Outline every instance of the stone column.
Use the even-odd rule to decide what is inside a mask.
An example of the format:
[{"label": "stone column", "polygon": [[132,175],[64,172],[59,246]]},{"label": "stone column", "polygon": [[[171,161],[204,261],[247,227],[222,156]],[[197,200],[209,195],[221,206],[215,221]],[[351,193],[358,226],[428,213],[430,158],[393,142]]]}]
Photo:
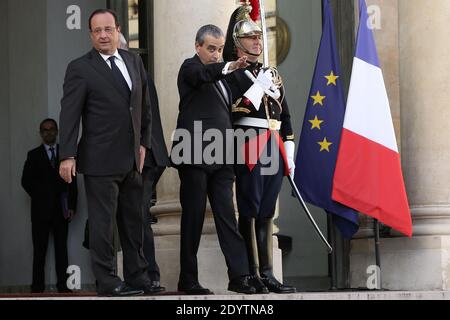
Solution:
[{"label": "stone column", "polygon": [[[450,118],[448,103],[450,99],[450,92],[447,87],[450,80],[450,60],[448,56],[450,45],[446,39],[450,38],[448,14],[450,10],[450,2],[446,0],[436,0],[431,3],[423,0],[398,0],[399,32],[401,121],[401,151],[403,172],[413,220],[413,238],[396,238],[382,239],[381,243],[383,288],[394,290],[448,290],[450,286],[450,187],[450,147],[448,125]],[[362,265],[367,266],[374,261],[368,257],[373,253],[373,245],[363,241],[353,241],[352,256]],[[363,285],[362,267],[354,274],[353,283]]]},{"label": "stone column", "polygon": [[[190,58],[195,54],[195,36],[200,27],[207,24],[214,24],[226,31],[230,17],[237,5],[232,1],[224,1],[218,2],[206,0],[190,1],[185,1],[165,0],[167,1],[154,1],[155,27],[154,31],[155,51],[155,82],[159,93],[161,117],[167,144],[170,151],[172,134],[176,126],[178,112],[179,96],[177,86],[177,78],[180,67],[185,59]],[[158,218],[159,222],[154,227],[157,260],[161,270],[161,282],[170,291],[176,291],[179,273],[179,253],[181,206],[179,200],[179,180],[177,170],[169,169],[164,174],[158,186],[158,204],[151,210]],[[226,265],[218,243],[212,216],[209,209],[205,223],[198,257],[199,267],[199,279],[202,285],[211,289],[216,292],[226,290],[228,282]]]},{"label": "stone column", "polygon": [[427,1],[414,0],[412,1],[400,1],[400,10],[399,15],[402,23],[400,28],[401,68],[402,132],[404,137],[402,151],[406,183],[413,219],[415,236],[435,236],[450,235],[450,148],[448,125],[450,118],[450,110],[448,106],[450,99],[450,92],[447,85],[450,81],[450,61],[449,57],[450,43],[444,39],[450,39],[449,18],[450,2],[445,0],[434,0],[431,6]]}]

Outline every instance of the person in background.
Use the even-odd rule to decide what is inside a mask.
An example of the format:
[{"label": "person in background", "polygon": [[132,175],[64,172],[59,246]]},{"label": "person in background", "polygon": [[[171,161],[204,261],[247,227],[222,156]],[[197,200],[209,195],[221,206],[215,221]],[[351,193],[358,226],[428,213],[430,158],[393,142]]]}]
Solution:
[{"label": "person in background", "polygon": [[68,293],[72,291],[66,287],[68,262],[67,240],[68,236],[68,226],[75,214],[77,205],[77,183],[75,179],[68,185],[58,174],[59,162],[59,145],[57,144],[58,128],[57,122],[53,119],[45,119],[40,125],[40,134],[43,144],[29,152],[24,167],[22,177],[22,186],[31,198],[32,239],[33,243],[33,273],[31,289],[32,293],[41,293],[45,291],[45,263],[49,237],[50,233],[53,234],[55,254],[55,266],[57,277],[57,290],[61,293]]}]

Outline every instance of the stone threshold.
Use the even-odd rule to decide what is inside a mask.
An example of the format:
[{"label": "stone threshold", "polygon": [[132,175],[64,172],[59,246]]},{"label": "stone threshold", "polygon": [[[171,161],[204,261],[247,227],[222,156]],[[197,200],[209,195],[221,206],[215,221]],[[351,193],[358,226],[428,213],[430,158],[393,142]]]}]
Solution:
[{"label": "stone threshold", "polygon": [[142,301],[219,301],[223,300],[244,301],[270,301],[283,300],[287,301],[316,300],[344,300],[348,301],[353,300],[367,301],[380,300],[450,300],[450,291],[419,291],[415,292],[411,291],[348,291],[346,292],[317,292],[313,293],[309,292],[290,294],[243,295],[237,294],[218,293],[214,295],[204,296],[171,295],[143,296],[123,298],[104,298],[89,296],[91,297],[72,297],[68,296],[62,297],[26,297],[0,298],[0,300],[50,300],[57,301],[66,300],[70,301],[97,300],[119,300]]}]

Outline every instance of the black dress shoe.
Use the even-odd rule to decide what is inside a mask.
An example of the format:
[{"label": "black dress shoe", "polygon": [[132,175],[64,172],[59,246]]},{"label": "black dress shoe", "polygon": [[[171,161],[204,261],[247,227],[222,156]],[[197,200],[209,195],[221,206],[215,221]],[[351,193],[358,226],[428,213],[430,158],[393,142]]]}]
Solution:
[{"label": "black dress shoe", "polygon": [[267,288],[259,277],[258,275],[251,275],[249,279],[249,284],[253,286],[256,290],[256,293],[259,294],[265,294],[269,293],[269,292],[268,288]]},{"label": "black dress shoe", "polygon": [[285,285],[281,283],[273,276],[267,276],[261,275],[261,280],[266,287],[267,287],[270,292],[281,294],[295,293],[296,292],[296,288],[292,286]]},{"label": "black dress shoe", "polygon": [[160,286],[160,282],[158,281],[152,281],[152,282],[147,284],[142,287],[142,291],[143,290],[145,295],[154,295],[162,292],[165,291],[165,287]]},{"label": "black dress shoe", "polygon": [[231,291],[239,293],[250,294],[254,294],[256,293],[256,289],[249,282],[250,276],[242,276],[231,280],[228,286],[228,290]]},{"label": "black dress shoe", "polygon": [[122,284],[109,291],[98,291],[98,296],[101,297],[118,297],[137,296],[144,294],[143,290],[140,290],[132,288],[124,284]]},{"label": "black dress shoe", "polygon": [[187,295],[213,295],[214,293],[208,289],[207,288],[203,288],[200,284],[195,284],[189,287],[179,286],[178,287],[178,291],[181,292],[185,293]]},{"label": "black dress shoe", "polygon": [[152,285],[156,291],[157,292],[162,292],[166,291],[166,288],[160,285],[160,281],[152,281]]}]

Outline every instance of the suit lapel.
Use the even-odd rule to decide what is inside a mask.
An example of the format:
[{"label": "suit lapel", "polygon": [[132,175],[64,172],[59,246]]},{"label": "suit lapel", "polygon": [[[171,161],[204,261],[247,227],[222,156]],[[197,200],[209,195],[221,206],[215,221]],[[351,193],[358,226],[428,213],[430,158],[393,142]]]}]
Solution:
[{"label": "suit lapel", "polygon": [[232,100],[232,92],[229,86],[228,87],[228,83],[224,80],[221,81],[221,82],[225,88],[227,92],[228,96],[227,105],[231,105],[233,101]]},{"label": "suit lapel", "polygon": [[49,159],[47,151],[43,143],[41,146],[41,158],[43,162],[47,164],[48,169],[54,170],[54,169],[51,164],[50,159]]},{"label": "suit lapel", "polygon": [[60,163],[60,159],[59,150],[60,149],[59,144],[56,144],[56,159],[57,167],[59,168]]},{"label": "suit lapel", "polygon": [[231,119],[233,117],[232,115],[232,111],[233,99],[232,92],[226,80],[222,81],[222,82],[227,91],[228,95],[228,100],[229,102],[227,106],[227,110],[230,115]]},{"label": "suit lapel", "polygon": [[[100,55],[94,48],[91,52],[91,56],[90,63],[92,67],[104,77],[107,82],[111,84],[122,97],[128,102],[128,97],[125,96],[122,89],[114,78],[114,77],[111,70],[107,64]],[[128,69],[128,64],[127,67]]]},{"label": "suit lapel", "polygon": [[[230,102],[225,95],[222,88],[219,83],[218,81],[216,82],[214,82],[214,87],[216,90],[216,91],[227,110],[227,111],[229,110]],[[222,84],[223,84],[225,89],[227,90],[228,96],[230,96],[230,93],[223,81]]]}]

